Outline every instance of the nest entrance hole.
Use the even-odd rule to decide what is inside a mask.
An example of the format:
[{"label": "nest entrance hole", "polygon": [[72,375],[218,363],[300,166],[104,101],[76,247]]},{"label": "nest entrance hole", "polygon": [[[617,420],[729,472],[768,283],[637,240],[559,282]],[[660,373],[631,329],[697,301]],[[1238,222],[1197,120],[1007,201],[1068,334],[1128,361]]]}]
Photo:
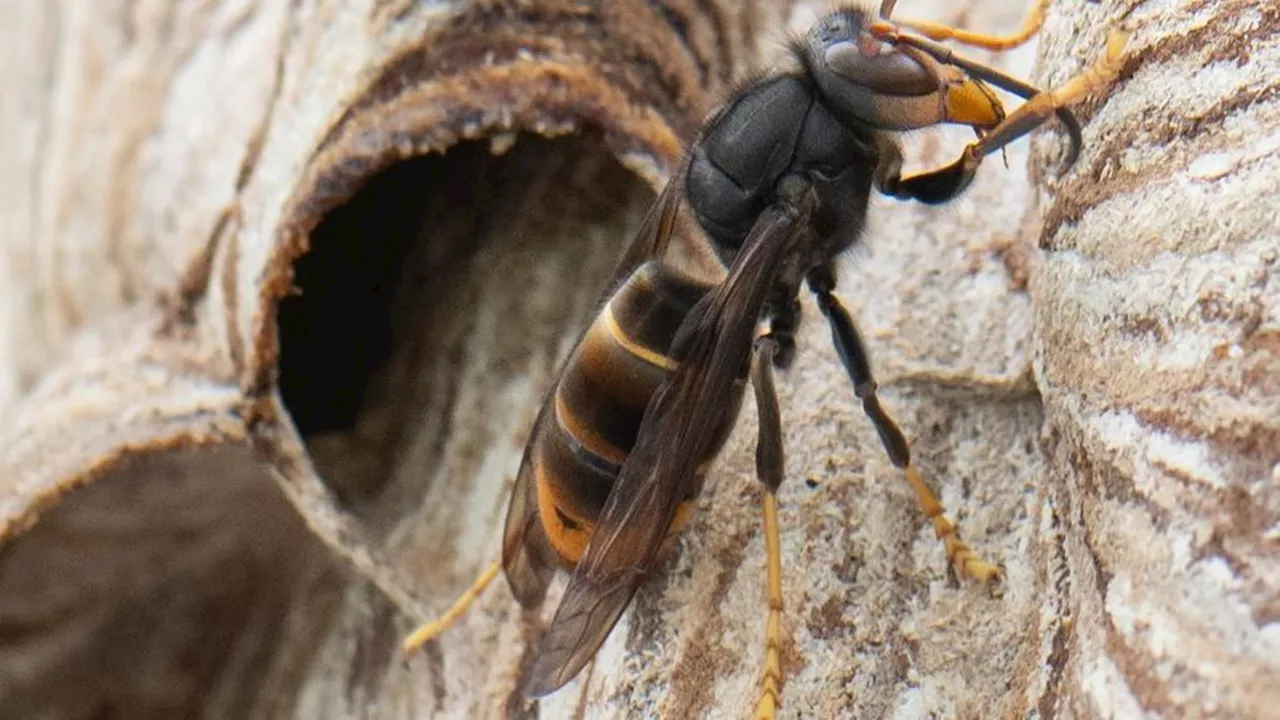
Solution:
[{"label": "nest entrance hole", "polygon": [[589,321],[613,266],[653,197],[646,184],[616,162],[599,137],[586,134],[554,140],[524,135],[499,154],[491,142],[465,142],[444,153],[405,160],[372,177],[347,203],[331,211],[312,234],[310,251],[296,262],[294,283],[301,292],[282,303],[279,319],[281,349],[280,388],[284,402],[305,439],[319,473],[346,506],[375,525],[391,525],[439,478],[462,483],[503,463],[494,454],[518,455],[537,406],[574,338]]}]

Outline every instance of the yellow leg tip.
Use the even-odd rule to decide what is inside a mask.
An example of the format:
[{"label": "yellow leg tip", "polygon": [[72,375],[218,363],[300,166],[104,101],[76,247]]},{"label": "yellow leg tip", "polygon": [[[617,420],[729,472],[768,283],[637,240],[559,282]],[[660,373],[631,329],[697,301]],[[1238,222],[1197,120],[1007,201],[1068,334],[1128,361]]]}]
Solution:
[{"label": "yellow leg tip", "polygon": [[781,620],[784,602],[781,580],[781,561],[780,538],[776,496],[771,492],[766,492],[762,499],[767,569],[766,588],[769,610],[766,618],[764,664],[756,707],[755,717],[771,720],[776,717],[783,675],[781,664],[781,648],[784,638]]},{"label": "yellow leg tip", "polygon": [[1129,32],[1121,30],[1113,30],[1108,36],[1106,52],[1108,59],[1115,61],[1121,58],[1124,52],[1131,34]]},{"label": "yellow leg tip", "polygon": [[441,633],[444,628],[439,622],[432,622],[419,627],[402,642],[402,654],[407,659],[418,653],[425,644],[435,639]]},{"label": "yellow leg tip", "polygon": [[965,546],[961,546],[961,549],[953,554],[950,564],[957,580],[964,578],[975,580],[986,586],[992,597],[1001,597],[1003,593],[1003,587],[1005,576],[1002,568],[987,562],[983,560]]},{"label": "yellow leg tip", "polygon": [[975,558],[968,563],[965,568],[965,573],[970,577],[988,586],[993,596],[998,597],[1003,594],[1004,572],[997,566]]},{"label": "yellow leg tip", "polygon": [[497,575],[502,566],[500,560],[491,563],[447,611],[435,621],[421,625],[402,642],[402,653],[406,659],[417,652],[426,644],[441,634],[461,616],[477,597]]},{"label": "yellow leg tip", "polygon": [[778,706],[775,696],[771,693],[767,693],[761,697],[756,706],[755,717],[758,720],[774,720],[777,714]]}]

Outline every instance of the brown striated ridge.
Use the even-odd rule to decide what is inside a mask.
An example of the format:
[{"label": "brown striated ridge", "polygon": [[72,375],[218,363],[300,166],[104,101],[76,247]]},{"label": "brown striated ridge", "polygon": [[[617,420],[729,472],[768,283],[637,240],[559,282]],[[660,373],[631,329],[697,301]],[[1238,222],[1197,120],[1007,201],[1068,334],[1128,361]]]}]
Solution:
[{"label": "brown striated ridge", "polygon": [[[1093,163],[1070,174],[1070,180],[1057,190],[1057,199],[1046,214],[1040,234],[1039,247],[1046,250],[1070,249],[1059,232],[1063,225],[1077,223],[1087,211],[1106,199],[1176,176],[1186,168],[1171,164],[1156,168],[1147,167],[1135,172],[1113,167],[1114,158],[1135,145],[1166,146],[1176,141],[1192,140],[1214,132],[1229,118],[1245,107],[1273,101],[1280,93],[1280,80],[1273,76],[1269,85],[1222,99],[1207,108],[1168,108],[1143,123],[1128,124],[1118,131],[1094,140]],[[1179,62],[1193,55],[1205,68],[1215,63],[1230,62],[1240,66],[1250,62],[1249,46],[1261,46],[1280,32],[1280,6],[1264,6],[1245,0],[1218,5],[1216,21],[1198,25],[1184,33],[1165,37],[1130,53],[1125,59],[1111,92],[1128,84],[1142,68]],[[1241,21],[1246,13],[1257,14],[1260,21],[1249,42],[1222,32],[1222,25]],[[1073,111],[1083,123],[1090,121],[1105,99],[1096,98],[1073,107]],[[1204,1],[1187,11],[1207,11],[1212,4]]]}]

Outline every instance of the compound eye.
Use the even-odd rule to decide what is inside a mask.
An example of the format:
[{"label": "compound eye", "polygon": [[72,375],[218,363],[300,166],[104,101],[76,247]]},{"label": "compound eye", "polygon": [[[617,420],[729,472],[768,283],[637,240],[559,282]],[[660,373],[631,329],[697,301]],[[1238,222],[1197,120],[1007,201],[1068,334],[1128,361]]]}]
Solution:
[{"label": "compound eye", "polygon": [[833,43],[825,50],[824,59],[830,69],[847,80],[881,94],[896,96],[914,96],[930,94],[939,91],[939,80],[935,73],[918,59],[889,43],[884,42],[863,31],[856,41],[844,40]]}]

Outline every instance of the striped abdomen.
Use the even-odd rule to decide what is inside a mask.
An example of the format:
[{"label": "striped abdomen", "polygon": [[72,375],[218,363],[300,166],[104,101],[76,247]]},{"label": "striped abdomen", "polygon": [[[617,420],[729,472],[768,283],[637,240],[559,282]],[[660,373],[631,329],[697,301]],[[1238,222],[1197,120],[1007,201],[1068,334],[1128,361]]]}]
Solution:
[{"label": "striped abdomen", "polygon": [[[540,521],[555,552],[569,565],[578,563],[620,469],[634,445],[646,407],[657,388],[679,365],[671,355],[671,341],[691,308],[709,289],[669,277],[652,261],[640,267],[610,298],[570,357],[551,398],[554,422],[546,422],[533,440],[533,459]],[[698,465],[698,473],[681,502],[667,535],[676,534],[688,518],[709,462],[724,444],[736,418],[736,407],[743,394],[739,391],[725,401],[736,405]]]}]

